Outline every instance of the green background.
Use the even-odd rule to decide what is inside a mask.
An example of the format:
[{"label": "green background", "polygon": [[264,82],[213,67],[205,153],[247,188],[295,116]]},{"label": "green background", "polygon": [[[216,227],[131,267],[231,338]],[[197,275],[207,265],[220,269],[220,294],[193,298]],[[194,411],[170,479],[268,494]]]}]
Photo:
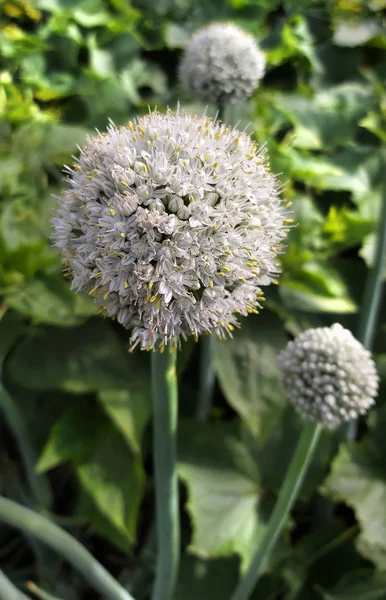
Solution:
[{"label": "green background", "polygon": [[[128,333],[114,323],[99,318],[91,298],[73,294],[50,240],[50,222],[63,181],[62,168],[96,128],[105,129],[109,118],[119,125],[157,106],[160,111],[177,104],[200,115],[206,107],[180,89],[176,71],[187,40],[197,28],[214,20],[231,20],[253,34],[267,55],[266,76],[249,102],[226,109],[225,120],[244,128],[261,144],[266,142],[272,170],[284,184],[283,194],[292,204],[297,227],[290,232],[279,285],[267,289],[266,309],[259,315],[248,318],[232,340],[216,344],[215,365],[218,381],[210,423],[198,424],[194,419],[200,345],[185,343],[179,358],[180,390],[179,471],[182,491],[183,555],[177,600],[226,600],[235,584],[238,570],[246,567],[264,530],[302,423],[287,405],[277,380],[276,356],[290,336],[307,328],[339,322],[356,332],[365,279],[372,264],[375,236],[385,182],[386,103],[385,0],[211,0],[136,0],[5,0],[0,1],[0,359],[1,370],[0,405],[4,410],[0,425],[0,493],[43,511],[78,537],[113,574],[130,587],[137,600],[149,598],[154,568],[149,362],[147,353],[128,354]],[[359,443],[339,443],[339,432],[325,432],[293,515],[257,589],[256,600],[373,599],[386,598],[386,416],[382,386],[377,408],[361,426]],[[29,578],[64,600],[96,598],[68,565],[45,548],[0,525],[0,564],[8,576],[22,588]],[[386,310],[383,306],[374,347],[381,377],[386,373]]]}]

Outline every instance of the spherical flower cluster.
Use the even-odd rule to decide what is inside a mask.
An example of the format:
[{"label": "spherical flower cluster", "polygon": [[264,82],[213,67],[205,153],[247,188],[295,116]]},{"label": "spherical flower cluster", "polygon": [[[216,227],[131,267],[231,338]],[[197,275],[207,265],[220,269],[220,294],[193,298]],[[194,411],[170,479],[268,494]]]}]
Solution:
[{"label": "spherical flower cluster", "polygon": [[378,377],[375,365],[370,353],[363,346],[349,331],[337,323],[330,327],[310,329],[302,333],[289,343],[279,356],[278,361],[281,372],[282,384],[288,398],[298,411],[306,418],[333,427],[347,420],[352,420],[365,413],[374,403],[378,388]]},{"label": "spherical flower cluster", "polygon": [[119,128],[111,124],[107,132],[89,140],[73,169],[67,167],[68,187],[62,195],[53,223],[55,244],[60,249],[75,290],[88,290],[102,306],[105,313],[132,330],[132,348],[138,344],[144,349],[152,349],[160,344],[177,344],[180,338],[214,331],[222,338],[237,325],[237,316],[257,311],[263,294],[260,288],[273,282],[279,270],[277,262],[280,243],[288,231],[287,211],[280,198],[278,182],[264,164],[264,157],[248,136],[205,117],[195,117],[187,113],[169,111],[165,116],[155,112]]},{"label": "spherical flower cluster", "polygon": [[198,30],[192,37],[186,49],[180,67],[180,79],[185,90],[193,92],[204,102],[226,103],[236,103],[249,97],[258,86],[259,81],[264,76],[265,62],[264,53],[259,49],[253,37],[236,26],[229,23],[215,23]]}]

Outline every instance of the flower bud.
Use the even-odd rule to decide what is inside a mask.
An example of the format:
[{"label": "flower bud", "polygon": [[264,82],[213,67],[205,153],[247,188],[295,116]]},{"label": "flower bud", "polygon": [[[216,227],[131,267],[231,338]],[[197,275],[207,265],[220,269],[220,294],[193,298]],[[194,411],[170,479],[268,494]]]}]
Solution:
[{"label": "flower bud", "polygon": [[184,89],[197,95],[202,101],[217,103],[221,102],[236,103],[249,97],[258,86],[260,79],[264,76],[265,62],[265,57],[252,36],[233,24],[229,23],[215,23],[208,26],[203,27],[194,34],[188,44],[180,66],[179,74]]},{"label": "flower bud", "polygon": [[278,360],[283,388],[289,400],[303,417],[331,427],[338,425],[342,422],[352,420],[365,413],[374,403],[374,399],[377,395],[379,379],[375,364],[370,354],[349,330],[336,323],[330,327],[326,327],[310,329],[300,334],[280,353]]}]

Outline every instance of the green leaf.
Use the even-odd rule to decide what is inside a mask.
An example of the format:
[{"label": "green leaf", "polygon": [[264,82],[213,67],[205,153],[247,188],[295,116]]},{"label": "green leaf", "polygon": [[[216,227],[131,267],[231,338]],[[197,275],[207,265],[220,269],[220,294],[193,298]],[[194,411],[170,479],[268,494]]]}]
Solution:
[{"label": "green leaf", "polygon": [[32,246],[40,244],[44,241],[41,219],[40,215],[31,207],[27,203],[24,199],[18,198],[10,202],[5,205],[0,217],[0,234],[5,246],[7,250],[13,251],[28,246]]},{"label": "green leaf", "polygon": [[126,349],[122,346],[110,325],[106,322],[95,319],[77,328],[60,329],[52,328],[43,331],[39,331],[22,341],[17,347],[8,361],[8,366],[10,374],[15,381],[28,388],[40,390],[63,390],[75,393],[87,393],[97,390],[124,389],[128,388],[130,377],[130,359]]},{"label": "green leaf", "polygon": [[314,97],[309,99],[301,95],[284,95],[278,98],[277,104],[281,111],[289,117],[294,127],[292,145],[297,148],[314,149],[330,149],[350,140],[355,136],[358,126],[358,120],[365,116],[366,112],[375,105],[375,99],[371,89],[367,86],[354,82],[349,82],[337,86],[321,90]]},{"label": "green leaf", "polygon": [[73,460],[77,463],[87,460],[91,448],[94,447],[101,436],[101,412],[95,410],[93,405],[83,402],[78,408],[69,410],[55,423],[50,432],[49,438],[40,457],[36,468],[39,473],[42,473],[52,469],[62,463]]},{"label": "green leaf", "polygon": [[0,372],[2,367],[2,364],[8,353],[18,338],[22,333],[24,328],[24,324],[18,314],[10,311],[5,314],[5,315],[0,321]]},{"label": "green leaf", "polygon": [[382,113],[378,113],[371,111],[359,122],[360,126],[363,127],[378,137],[382,142],[386,142],[386,115]]},{"label": "green leaf", "polygon": [[276,362],[277,354],[285,345],[287,340],[280,319],[266,309],[261,315],[249,317],[247,323],[234,333],[234,337],[225,341],[220,341],[215,344],[214,366],[222,390],[227,401],[243,420],[256,438],[263,440],[268,434],[281,412],[285,403],[280,385],[278,380],[279,372]]},{"label": "green leaf", "polygon": [[301,281],[283,280],[280,285],[279,292],[282,299],[287,307],[306,312],[348,313],[356,312],[356,305],[348,296],[340,297],[334,297],[329,294],[321,292],[320,289],[315,289],[314,282],[311,280],[308,282]]},{"label": "green leaf", "polygon": [[369,234],[373,231],[376,225],[374,219],[365,218],[358,212],[350,210],[344,207],[340,209],[333,205],[329,211],[324,227],[324,232],[327,236],[329,245],[337,248],[340,250],[352,247],[358,244]]},{"label": "green leaf", "polygon": [[339,453],[332,466],[332,471],[325,483],[325,491],[336,500],[343,501],[354,510],[362,531],[357,542],[357,548],[362,555],[376,563],[381,568],[386,568],[386,480],[384,468],[384,461],[371,443],[364,443],[358,445],[352,444],[341,445]]},{"label": "green leaf", "polygon": [[151,397],[150,380],[144,373],[142,378],[136,371],[132,371],[130,377],[130,390],[106,390],[99,393],[98,397],[104,409],[127,441],[133,452],[140,452],[140,445],[143,432],[149,420],[151,412]]},{"label": "green leaf", "polygon": [[96,528],[100,522],[101,516],[109,524],[103,528],[103,533],[107,534],[111,525],[116,531],[119,539],[126,538],[126,551],[135,539],[137,518],[144,485],[144,476],[140,460],[130,449],[118,431],[110,424],[95,403],[87,402],[77,408],[67,412],[54,426],[37,466],[38,472],[43,472],[67,461],[72,462],[80,482],[88,497],[94,504],[97,511]]},{"label": "green leaf", "polygon": [[324,600],[384,600],[386,593],[386,573],[382,572],[376,572],[370,569],[360,569],[343,575],[339,581],[332,589],[328,590],[318,587],[318,591]]},{"label": "green leaf", "polygon": [[238,577],[238,561],[233,558],[229,559],[205,560],[184,554],[181,561],[179,576],[176,593],[176,600],[210,600],[222,600],[229,597],[236,585]]},{"label": "green leaf", "polygon": [[43,323],[65,327],[71,327],[75,325],[80,324],[88,317],[96,313],[95,305],[92,299],[86,296],[79,296],[71,291],[69,282],[59,276],[57,277],[43,277],[27,282],[22,288],[18,288],[13,292],[6,295],[5,300],[10,307],[22,314],[31,318],[34,323]]},{"label": "green leaf", "polygon": [[178,474],[188,487],[188,496],[187,509],[192,522],[193,537],[188,549],[202,558],[228,556],[236,553],[241,557],[242,565],[244,569],[250,560],[264,531],[266,517],[257,468],[252,458],[236,437],[233,423],[201,424],[198,428],[196,422],[185,421],[180,424],[180,434]]},{"label": "green leaf", "polygon": [[136,540],[136,528],[139,508],[144,488],[144,473],[139,459],[134,454],[127,450],[127,445],[123,438],[114,431],[107,428],[102,434],[94,448],[94,452],[77,465],[76,471],[82,486],[92,499],[98,509],[108,522],[112,524],[121,535],[125,535],[129,544]]},{"label": "green leaf", "polygon": [[149,87],[159,98],[165,95],[167,88],[167,81],[164,73],[156,66],[139,59],[136,59],[121,72],[120,76],[122,88],[131,102],[138,105],[141,101],[140,89],[144,87]]}]

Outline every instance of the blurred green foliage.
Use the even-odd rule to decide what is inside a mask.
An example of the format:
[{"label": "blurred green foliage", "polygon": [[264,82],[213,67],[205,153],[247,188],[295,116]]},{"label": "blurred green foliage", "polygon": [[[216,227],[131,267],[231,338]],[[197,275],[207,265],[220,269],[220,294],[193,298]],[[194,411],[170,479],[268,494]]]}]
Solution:
[{"label": "blurred green foliage", "polygon": [[[230,19],[254,34],[268,56],[266,77],[249,102],[226,110],[225,120],[247,129],[259,143],[267,143],[272,171],[280,173],[284,194],[293,207],[295,221],[282,262],[280,286],[267,289],[267,308],[261,315],[250,317],[232,340],[217,344],[215,362],[218,384],[211,422],[203,425],[193,421],[199,349],[188,342],[180,355],[181,413],[179,471],[186,499],[183,538],[184,550],[177,599],[223,600],[230,595],[240,566],[244,570],[264,528],[299,432],[299,419],[288,409],[277,382],[276,356],[288,337],[306,328],[339,321],[355,331],[364,283],[373,259],[374,240],[385,181],[383,146],[386,140],[386,0],[158,0],[0,0],[0,355],[2,379],[0,402],[5,417],[0,424],[0,492],[44,510],[73,531],[132,590],[138,600],[148,598],[153,572],[151,515],[153,511],[149,424],[150,417],[149,358],[146,353],[128,354],[127,332],[98,316],[91,298],[73,294],[50,242],[50,218],[62,185],[62,169],[95,128],[105,129],[109,118],[119,125],[157,105],[160,111],[179,102],[190,111],[201,112],[206,108],[180,90],[176,72],[186,40],[196,28],[214,20]],[[266,600],[341,600],[385,598],[386,541],[385,412],[381,396],[360,443],[341,445],[337,455],[337,436],[325,433],[298,504],[254,597]],[[28,550],[19,535],[1,526],[1,561],[7,574],[21,586],[29,577],[64,600],[87,598],[83,582],[59,559],[33,543]],[[381,375],[386,376],[386,313],[383,309],[375,347]],[[54,492],[42,508],[40,488]],[[9,412],[10,401],[19,413],[16,421]],[[36,473],[32,458],[40,455]]]}]

